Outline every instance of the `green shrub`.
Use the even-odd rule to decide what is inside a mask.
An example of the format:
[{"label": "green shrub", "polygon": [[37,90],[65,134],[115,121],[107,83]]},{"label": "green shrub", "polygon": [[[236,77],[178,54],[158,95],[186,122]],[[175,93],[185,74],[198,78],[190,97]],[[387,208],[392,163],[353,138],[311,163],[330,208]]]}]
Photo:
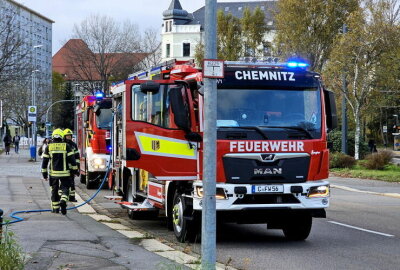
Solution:
[{"label": "green shrub", "polygon": [[8,230],[7,227],[3,227],[4,229],[0,242],[0,269],[5,270],[20,270],[24,269],[24,264],[25,258],[22,249],[15,239],[14,233]]},{"label": "green shrub", "polygon": [[382,170],[386,167],[385,166],[389,164],[393,157],[393,153],[390,151],[382,151],[375,153],[366,156],[366,161],[363,165],[365,168],[373,170]]},{"label": "green shrub", "polygon": [[[328,135],[328,144],[330,147],[331,152],[341,152],[341,134],[342,134],[340,130],[332,130]],[[354,131],[349,131],[348,134],[347,145],[348,149],[348,153],[350,156],[354,156],[355,140],[355,135]],[[363,158],[369,151],[368,145],[360,136],[360,142],[359,149],[360,158]]]},{"label": "green shrub", "polygon": [[330,154],[330,168],[352,168],[355,164],[356,162],[354,158],[350,156],[339,152],[335,152]]}]

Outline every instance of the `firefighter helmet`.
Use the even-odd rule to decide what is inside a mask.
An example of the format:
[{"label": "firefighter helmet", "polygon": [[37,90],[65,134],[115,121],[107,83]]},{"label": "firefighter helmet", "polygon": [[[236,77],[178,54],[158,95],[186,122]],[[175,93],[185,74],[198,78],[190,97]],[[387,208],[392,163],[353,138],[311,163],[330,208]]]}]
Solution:
[{"label": "firefighter helmet", "polygon": [[71,135],[72,137],[73,133],[72,130],[71,130],[67,128],[68,129],[64,129],[63,134],[64,132],[64,137],[67,135]]},{"label": "firefighter helmet", "polygon": [[55,129],[52,134],[52,138],[63,138],[64,134],[62,130],[58,128],[59,129]]}]

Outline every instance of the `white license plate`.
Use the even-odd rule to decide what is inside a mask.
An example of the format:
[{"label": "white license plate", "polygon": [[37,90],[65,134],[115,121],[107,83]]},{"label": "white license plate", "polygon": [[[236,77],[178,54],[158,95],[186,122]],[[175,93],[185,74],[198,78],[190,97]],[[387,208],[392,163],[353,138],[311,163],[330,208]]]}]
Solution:
[{"label": "white license plate", "polygon": [[252,188],[252,193],[283,193],[284,189],[283,185],[253,185]]}]

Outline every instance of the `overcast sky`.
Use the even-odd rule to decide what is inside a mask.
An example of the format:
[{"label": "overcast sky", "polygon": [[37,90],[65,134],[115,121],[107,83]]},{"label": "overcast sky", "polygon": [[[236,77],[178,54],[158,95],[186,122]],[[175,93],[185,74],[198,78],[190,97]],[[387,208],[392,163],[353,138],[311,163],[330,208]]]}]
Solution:
[{"label": "overcast sky", "polygon": [[[121,21],[129,19],[137,23],[141,30],[150,27],[160,28],[162,23],[162,12],[168,8],[171,0],[15,0],[26,6],[55,21],[53,25],[53,55],[62,47],[65,41],[71,38],[73,25],[80,22],[91,14],[96,14],[107,15]],[[182,7],[190,13],[204,6],[205,0],[180,0]],[[240,2],[237,0],[220,0],[217,2]],[[251,2],[251,0],[246,1]]]}]

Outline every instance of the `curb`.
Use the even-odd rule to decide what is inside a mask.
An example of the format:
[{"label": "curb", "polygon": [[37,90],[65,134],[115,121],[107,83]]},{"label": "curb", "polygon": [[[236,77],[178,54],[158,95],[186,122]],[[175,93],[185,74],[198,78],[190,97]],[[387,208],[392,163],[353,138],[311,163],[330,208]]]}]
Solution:
[{"label": "curb", "polygon": [[336,188],[352,192],[354,192],[368,194],[383,196],[389,197],[396,198],[400,199],[400,193],[384,193],[368,191],[361,190],[348,187],[344,186],[336,185],[331,185],[332,188]]},{"label": "curb", "polygon": [[[88,204],[84,205],[84,206],[77,208],[78,212],[82,214],[86,215],[99,222],[118,232],[126,237],[130,239],[134,239],[141,240],[139,244],[141,246],[145,249],[153,253],[185,266],[192,269],[201,269],[201,260],[200,256],[193,256],[185,253],[181,251],[175,249],[167,245],[156,239],[151,238],[147,235],[123,225],[118,221],[113,219],[106,215],[98,214],[94,208]],[[231,266],[227,266],[220,263],[216,262],[216,269],[219,270],[238,270]],[[84,202],[78,193],[76,193],[77,202],[74,203],[75,206]]]}]

